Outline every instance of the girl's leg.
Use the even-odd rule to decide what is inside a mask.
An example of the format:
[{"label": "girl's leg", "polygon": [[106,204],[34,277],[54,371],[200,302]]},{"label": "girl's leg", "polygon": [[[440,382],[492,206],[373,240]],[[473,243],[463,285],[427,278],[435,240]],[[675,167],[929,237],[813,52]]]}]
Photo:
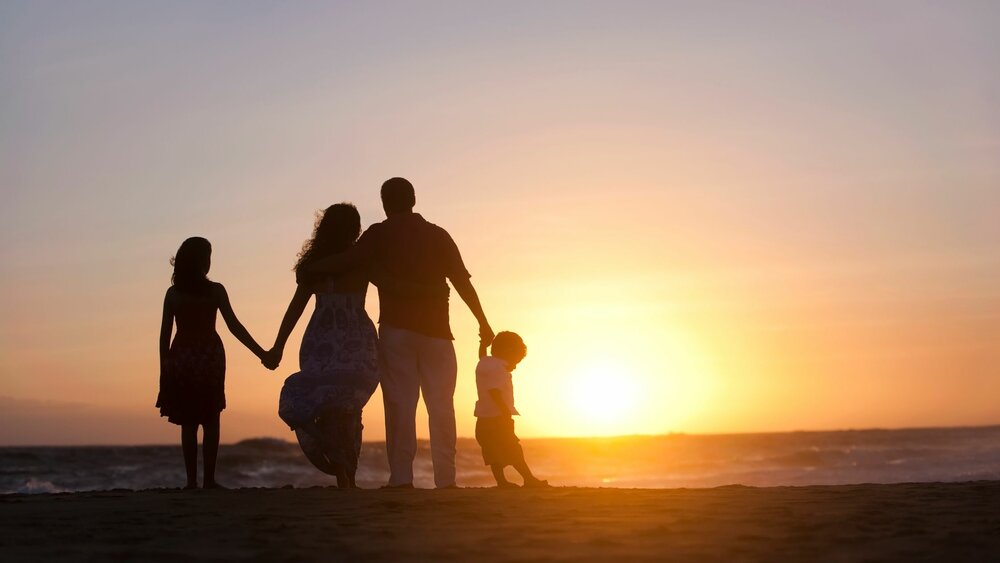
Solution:
[{"label": "girl's leg", "polygon": [[198,451],[197,436],[198,424],[183,424],[181,428],[182,448],[187,478],[187,483],[185,488],[190,489],[197,488],[197,463]]},{"label": "girl's leg", "polygon": [[216,414],[212,420],[203,422],[203,450],[204,488],[220,488],[218,484],[215,480],[215,470],[220,438],[220,421],[219,414]]}]

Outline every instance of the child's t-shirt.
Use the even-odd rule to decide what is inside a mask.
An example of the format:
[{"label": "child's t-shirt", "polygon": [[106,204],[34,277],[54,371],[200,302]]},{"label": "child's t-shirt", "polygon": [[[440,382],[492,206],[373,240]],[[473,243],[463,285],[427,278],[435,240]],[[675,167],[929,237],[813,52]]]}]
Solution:
[{"label": "child's t-shirt", "polygon": [[489,390],[496,389],[500,391],[500,396],[513,416],[519,414],[514,405],[512,377],[503,360],[490,356],[486,356],[480,360],[476,368],[476,382],[478,395],[474,415],[480,418],[497,417],[503,414],[490,395]]}]

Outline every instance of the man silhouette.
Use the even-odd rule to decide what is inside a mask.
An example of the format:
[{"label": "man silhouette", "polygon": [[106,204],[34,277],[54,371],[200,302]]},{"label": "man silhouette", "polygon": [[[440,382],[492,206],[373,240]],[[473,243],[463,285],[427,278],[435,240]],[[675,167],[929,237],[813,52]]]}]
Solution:
[{"label": "man silhouette", "polygon": [[[418,398],[422,393],[428,414],[435,487],[442,488],[455,487],[456,422],[453,398],[457,376],[457,363],[449,319],[448,280],[478,321],[481,341],[489,344],[494,337],[457,246],[447,231],[427,221],[415,211],[415,193],[412,184],[404,178],[394,177],[381,186],[381,197],[386,217],[385,221],[371,225],[349,251],[318,261],[313,271],[337,272],[364,262],[382,283],[378,283],[380,307],[379,326],[379,345],[383,366],[381,382],[385,412],[387,454],[390,467],[389,488],[413,488],[412,465],[417,449],[415,419]],[[392,291],[394,287],[420,288],[420,291]]]}]

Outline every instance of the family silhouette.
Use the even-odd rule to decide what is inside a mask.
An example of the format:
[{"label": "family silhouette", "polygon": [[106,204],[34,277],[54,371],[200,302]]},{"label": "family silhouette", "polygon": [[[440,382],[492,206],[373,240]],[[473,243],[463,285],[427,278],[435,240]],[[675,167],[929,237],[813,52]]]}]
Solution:
[{"label": "family silhouette", "polygon": [[[411,182],[397,176],[382,183],[380,195],[386,218],[361,233],[361,217],[353,204],[334,203],[318,217],[312,237],[304,243],[294,269],[297,283],[272,347],[265,351],[236,318],[223,285],[209,280],[211,245],[204,237],[185,239],[171,262],[175,270],[164,300],[160,342],[160,390],[156,405],[171,423],[180,425],[188,488],[197,488],[197,430],[203,427],[204,488],[221,488],[214,476],[219,441],[220,413],[225,407],[225,353],[214,323],[220,311],[231,333],[273,371],[279,367],[287,340],[314,295],[315,307],[304,334],[299,352],[299,371],[287,377],[280,393],[278,415],[294,431],[304,455],[317,469],[335,477],[339,488],[356,488],[356,474],[362,443],[362,410],[379,384],[383,394],[389,479],[384,488],[413,488],[413,463],[417,449],[415,416],[419,397],[423,397],[428,414],[435,487],[456,488],[456,428],[454,398],[458,369],[449,318],[449,283],[479,322],[480,360],[477,369],[476,437],[500,487],[514,486],[503,475],[503,467],[511,465],[523,476],[525,486],[548,486],[528,470],[513,425],[514,407],[511,373],[527,352],[520,336],[505,331],[496,340],[457,246],[448,232],[413,211],[417,199]],[[377,287],[380,311],[377,331],[364,306],[369,282]]]}]

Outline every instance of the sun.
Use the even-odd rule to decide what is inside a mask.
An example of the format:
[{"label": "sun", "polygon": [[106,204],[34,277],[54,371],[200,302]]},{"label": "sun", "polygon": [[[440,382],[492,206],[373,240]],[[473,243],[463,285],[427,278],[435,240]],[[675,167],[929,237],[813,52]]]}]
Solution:
[{"label": "sun", "polygon": [[716,372],[699,341],[687,335],[685,331],[661,324],[646,330],[616,331],[596,335],[583,328],[577,333],[560,328],[550,339],[536,338],[541,343],[515,375],[515,391],[518,408],[525,417],[519,423],[527,436],[604,437],[685,431],[705,420],[705,412],[712,404]]},{"label": "sun", "polygon": [[641,410],[643,401],[640,392],[637,375],[630,367],[620,362],[602,361],[584,368],[573,378],[568,396],[568,405],[573,412],[581,430],[588,435],[613,435],[633,431],[638,414]]}]

